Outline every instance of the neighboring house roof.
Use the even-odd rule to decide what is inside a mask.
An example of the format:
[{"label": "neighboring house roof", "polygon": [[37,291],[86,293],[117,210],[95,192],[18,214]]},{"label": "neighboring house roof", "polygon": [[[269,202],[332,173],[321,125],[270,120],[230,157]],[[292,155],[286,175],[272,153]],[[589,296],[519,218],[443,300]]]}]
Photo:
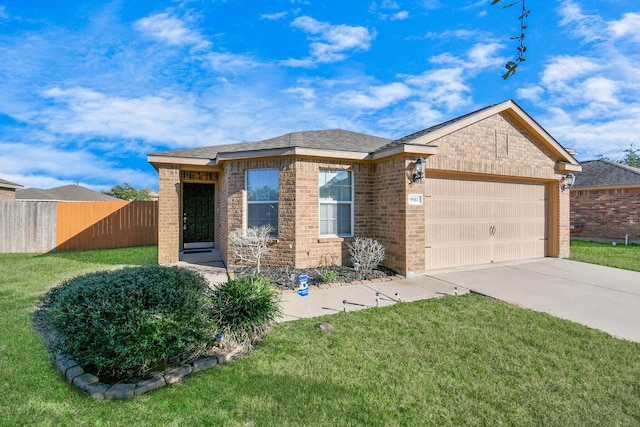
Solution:
[{"label": "neighboring house roof", "polygon": [[19,184],[14,183],[6,180],[0,179],[0,188],[16,189],[20,189],[24,187],[23,186]]},{"label": "neighboring house roof", "polygon": [[67,185],[46,190],[34,188],[23,189],[16,192],[16,200],[58,201],[116,201],[121,200],[114,197],[88,189],[88,188],[76,185]]},{"label": "neighboring house roof", "polygon": [[338,129],[296,132],[260,141],[150,153],[147,160],[152,163],[176,163],[198,165],[216,165],[223,160],[297,154],[347,158],[352,159],[376,159],[403,152],[437,155],[437,147],[431,144],[438,139],[496,114],[505,114],[547,148],[562,164],[560,171],[580,171],[580,165],[570,152],[563,147],[513,101],[509,100],[502,103],[489,106],[454,119],[395,140]]},{"label": "neighboring house roof", "polygon": [[576,175],[575,185],[572,189],[598,188],[605,187],[640,187],[640,168],[633,167],[607,160],[594,160],[581,163],[583,168],[581,173]]}]

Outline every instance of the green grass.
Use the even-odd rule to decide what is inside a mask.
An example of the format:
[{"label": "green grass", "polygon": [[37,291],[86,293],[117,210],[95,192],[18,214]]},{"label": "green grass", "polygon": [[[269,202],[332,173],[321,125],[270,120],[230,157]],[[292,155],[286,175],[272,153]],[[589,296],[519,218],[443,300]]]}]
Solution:
[{"label": "green grass", "polygon": [[[38,297],[63,278],[93,269],[109,268],[124,258],[133,263],[147,264],[154,249],[144,249],[135,256],[118,250],[65,256],[0,255],[0,425],[58,425],[239,426],[361,425],[365,426],[422,425],[538,425],[561,426],[640,425],[640,344],[620,340],[577,324],[474,295],[436,299],[278,324],[256,351],[242,360],[194,375],[173,386],[166,387],[130,401],[94,402],[65,384],[49,362],[45,348],[32,327],[31,316]],[[334,332],[319,331],[314,325],[323,320],[334,324]]]},{"label": "green grass", "polygon": [[634,244],[627,245],[621,244],[614,246],[610,243],[603,243],[583,241],[571,241],[571,252],[570,259],[572,260],[607,266],[617,268],[635,271],[640,271],[640,245]]}]

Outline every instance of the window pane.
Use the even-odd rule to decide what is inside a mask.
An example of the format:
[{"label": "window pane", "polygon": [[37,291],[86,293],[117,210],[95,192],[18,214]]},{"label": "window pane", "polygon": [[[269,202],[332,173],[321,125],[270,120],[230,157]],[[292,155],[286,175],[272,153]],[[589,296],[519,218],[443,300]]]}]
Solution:
[{"label": "window pane", "polygon": [[352,230],[351,225],[351,204],[338,204],[337,207],[337,234],[342,235],[350,235]]},{"label": "window pane", "polygon": [[252,203],[248,205],[248,227],[258,227],[266,225],[270,225],[272,228],[272,235],[277,236],[278,234],[278,203]]},{"label": "window pane", "polygon": [[321,200],[330,201],[351,201],[352,197],[351,171],[334,171],[324,170],[319,172],[319,182],[320,188],[319,195]]},{"label": "window pane", "polygon": [[320,207],[320,235],[335,235],[337,232],[337,226],[336,222],[337,216],[337,206],[330,204],[321,204]]},{"label": "window pane", "polygon": [[279,198],[279,169],[266,169],[264,170],[249,170],[247,173],[247,199],[250,201],[270,201],[277,202]]}]

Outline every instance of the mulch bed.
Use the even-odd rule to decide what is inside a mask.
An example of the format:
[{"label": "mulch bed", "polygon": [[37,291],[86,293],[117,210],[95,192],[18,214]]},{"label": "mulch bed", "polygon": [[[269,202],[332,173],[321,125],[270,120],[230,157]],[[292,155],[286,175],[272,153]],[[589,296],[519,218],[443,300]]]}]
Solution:
[{"label": "mulch bed", "polygon": [[[381,279],[396,276],[396,272],[388,268],[380,266],[365,276],[361,272],[357,271],[352,267],[342,266],[334,266],[305,269],[297,269],[289,267],[269,267],[261,266],[260,275],[270,278],[277,287],[282,290],[288,290],[297,289],[299,285],[298,278],[301,275],[307,275],[309,278],[307,282],[308,286],[318,286],[325,283],[349,283],[364,280]],[[235,268],[233,271],[236,278],[250,275],[255,273],[255,269],[251,268]],[[335,279],[329,282],[325,281],[324,277],[329,276],[326,271],[332,271],[335,275]]]}]

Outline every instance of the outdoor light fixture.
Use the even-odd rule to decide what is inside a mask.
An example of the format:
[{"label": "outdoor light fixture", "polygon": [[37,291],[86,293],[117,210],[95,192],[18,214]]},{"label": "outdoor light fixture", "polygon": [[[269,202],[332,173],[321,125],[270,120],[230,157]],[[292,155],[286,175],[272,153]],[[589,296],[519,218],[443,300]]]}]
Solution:
[{"label": "outdoor light fixture", "polygon": [[565,191],[573,187],[575,183],[575,176],[573,173],[569,173],[569,174],[563,177],[561,183],[562,181],[561,190]]},{"label": "outdoor light fixture", "polygon": [[416,160],[415,165],[415,171],[413,175],[413,181],[414,183],[419,182],[421,182],[424,177],[426,162],[424,158],[420,155],[418,159]]}]

